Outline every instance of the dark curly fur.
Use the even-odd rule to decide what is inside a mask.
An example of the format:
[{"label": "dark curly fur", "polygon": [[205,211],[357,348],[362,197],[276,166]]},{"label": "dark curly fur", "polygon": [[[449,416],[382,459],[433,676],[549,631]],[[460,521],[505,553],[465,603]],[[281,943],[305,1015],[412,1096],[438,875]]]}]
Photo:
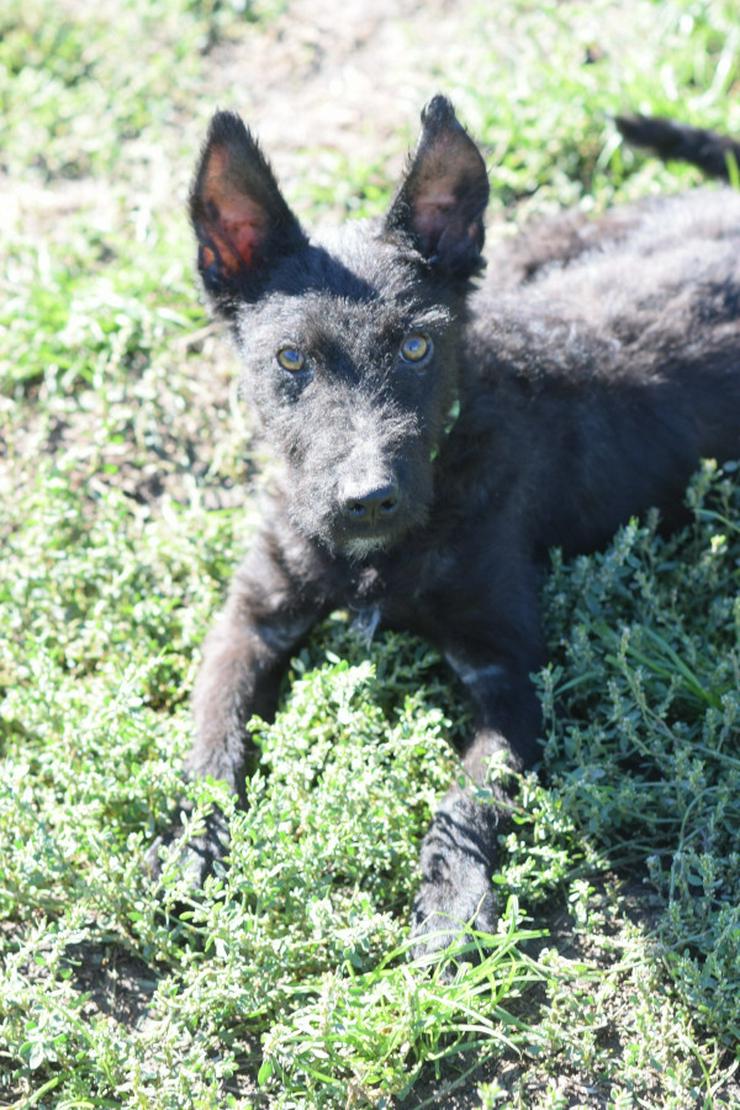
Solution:
[{"label": "dark curly fur", "polygon": [[[496,924],[490,881],[500,808],[477,799],[491,757],[500,752],[517,769],[536,760],[540,709],[528,675],[543,662],[538,599],[539,576],[549,547],[590,552],[632,515],[657,505],[669,525],[679,518],[685,484],[700,457],[740,455],[740,195],[727,189],[705,190],[619,209],[594,222],[571,214],[528,231],[498,248],[482,281],[483,215],[489,191],[483,159],[441,95],[425,108],[420,141],[387,217],[309,239],[289,210],[257,145],[236,115],[214,116],[190,200],[202,276],[215,312],[229,319],[243,365],[243,389],[280,466],[264,496],[263,523],[208,639],[194,698],[195,736],[189,772],[224,779],[239,792],[251,747],[244,723],[253,713],[270,714],[287,660],[314,623],[333,608],[349,606],[390,627],[409,629],[437,645],[471,695],[476,723],[462,760],[469,786],[455,785],[442,802],[421,849],[421,886],[412,911],[420,950],[437,948],[465,921],[490,930]],[[225,829],[215,817],[210,836],[191,848],[198,874],[226,847]]]}]

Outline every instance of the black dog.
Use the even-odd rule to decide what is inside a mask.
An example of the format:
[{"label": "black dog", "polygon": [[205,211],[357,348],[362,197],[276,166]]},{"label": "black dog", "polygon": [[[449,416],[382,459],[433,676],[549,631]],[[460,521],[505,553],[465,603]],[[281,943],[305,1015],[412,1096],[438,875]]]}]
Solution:
[{"label": "black dog", "polygon": [[[549,546],[586,552],[604,543],[627,518],[657,504],[669,523],[678,517],[687,480],[702,455],[725,458],[740,454],[740,193],[709,190],[621,209],[595,222],[572,216],[507,241],[481,283],[484,212],[490,188],[483,159],[444,97],[436,96],[423,112],[421,137],[390,211],[380,223],[354,223],[320,239],[309,238],[290,211],[258,146],[235,114],[219,113],[213,119],[190,199],[201,274],[214,311],[229,320],[243,363],[243,387],[280,469],[267,494],[261,532],[235,576],[225,608],[208,638],[194,700],[196,735],[188,770],[242,787],[251,745],[244,725],[252,714],[270,715],[289,655],[316,621],[337,606],[356,610],[367,624],[409,629],[436,644],[471,694],[477,721],[462,762],[471,786],[450,789],[422,845],[422,884],[412,912],[420,949],[441,947],[463,922],[488,930],[495,924],[490,882],[499,810],[475,798],[492,756],[502,752],[514,768],[528,767],[536,758],[540,708],[528,675],[544,661],[538,614],[538,576]],[[203,840],[187,848],[201,874],[225,848],[225,829],[217,814]]]}]

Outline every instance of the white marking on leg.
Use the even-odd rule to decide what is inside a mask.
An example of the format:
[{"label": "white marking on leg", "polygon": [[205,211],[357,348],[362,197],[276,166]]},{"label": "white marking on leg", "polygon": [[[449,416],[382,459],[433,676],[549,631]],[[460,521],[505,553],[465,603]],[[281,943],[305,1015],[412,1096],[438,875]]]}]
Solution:
[{"label": "white marking on leg", "polygon": [[474,667],[450,653],[446,653],[445,658],[463,683],[467,686],[474,685],[483,680],[506,676],[506,668],[500,664],[491,664],[480,667]]}]

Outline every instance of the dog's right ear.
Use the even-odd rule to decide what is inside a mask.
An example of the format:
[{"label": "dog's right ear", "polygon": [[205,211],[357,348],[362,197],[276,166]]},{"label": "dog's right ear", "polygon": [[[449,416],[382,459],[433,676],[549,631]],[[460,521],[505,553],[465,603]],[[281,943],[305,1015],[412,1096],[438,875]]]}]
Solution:
[{"label": "dog's right ear", "polygon": [[297,220],[284,200],[268,162],[239,116],[231,112],[217,112],[212,120],[190,195],[190,215],[198,242],[198,266],[205,288],[212,297],[216,308],[224,315],[231,316],[240,301],[254,301],[259,297],[276,262],[305,244],[306,239]]}]

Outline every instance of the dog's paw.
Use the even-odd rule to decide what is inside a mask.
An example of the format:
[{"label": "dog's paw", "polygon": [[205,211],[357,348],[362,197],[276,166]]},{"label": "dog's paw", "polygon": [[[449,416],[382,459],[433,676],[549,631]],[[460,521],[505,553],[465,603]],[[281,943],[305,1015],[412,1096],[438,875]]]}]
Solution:
[{"label": "dog's paw", "polygon": [[[423,882],[414,901],[412,913],[412,953],[416,958],[441,955],[455,945],[459,946],[472,939],[467,930],[486,933],[495,932],[498,913],[490,881],[486,872],[471,873],[466,868],[460,878]],[[457,950],[456,957],[475,961],[477,957],[476,946],[473,942],[467,948],[464,956]]]},{"label": "dog's paw", "polygon": [[[412,920],[413,953],[417,956],[441,954],[455,942],[465,940],[466,930],[491,933],[495,930],[497,911],[490,877],[494,867],[495,839],[498,816],[495,809],[469,793],[455,790],[446,797],[436,814],[422,844],[421,857],[422,884],[413,905]],[[466,958],[475,959],[475,944],[470,944]]]},{"label": "dog's paw", "polygon": [[173,865],[186,887],[193,890],[199,889],[208,875],[212,873],[216,864],[224,859],[229,850],[229,835],[227,822],[223,814],[215,810],[205,819],[205,828],[198,836],[192,836],[179,824],[155,840],[145,857],[145,870],[154,881],[162,877],[165,867]]}]

